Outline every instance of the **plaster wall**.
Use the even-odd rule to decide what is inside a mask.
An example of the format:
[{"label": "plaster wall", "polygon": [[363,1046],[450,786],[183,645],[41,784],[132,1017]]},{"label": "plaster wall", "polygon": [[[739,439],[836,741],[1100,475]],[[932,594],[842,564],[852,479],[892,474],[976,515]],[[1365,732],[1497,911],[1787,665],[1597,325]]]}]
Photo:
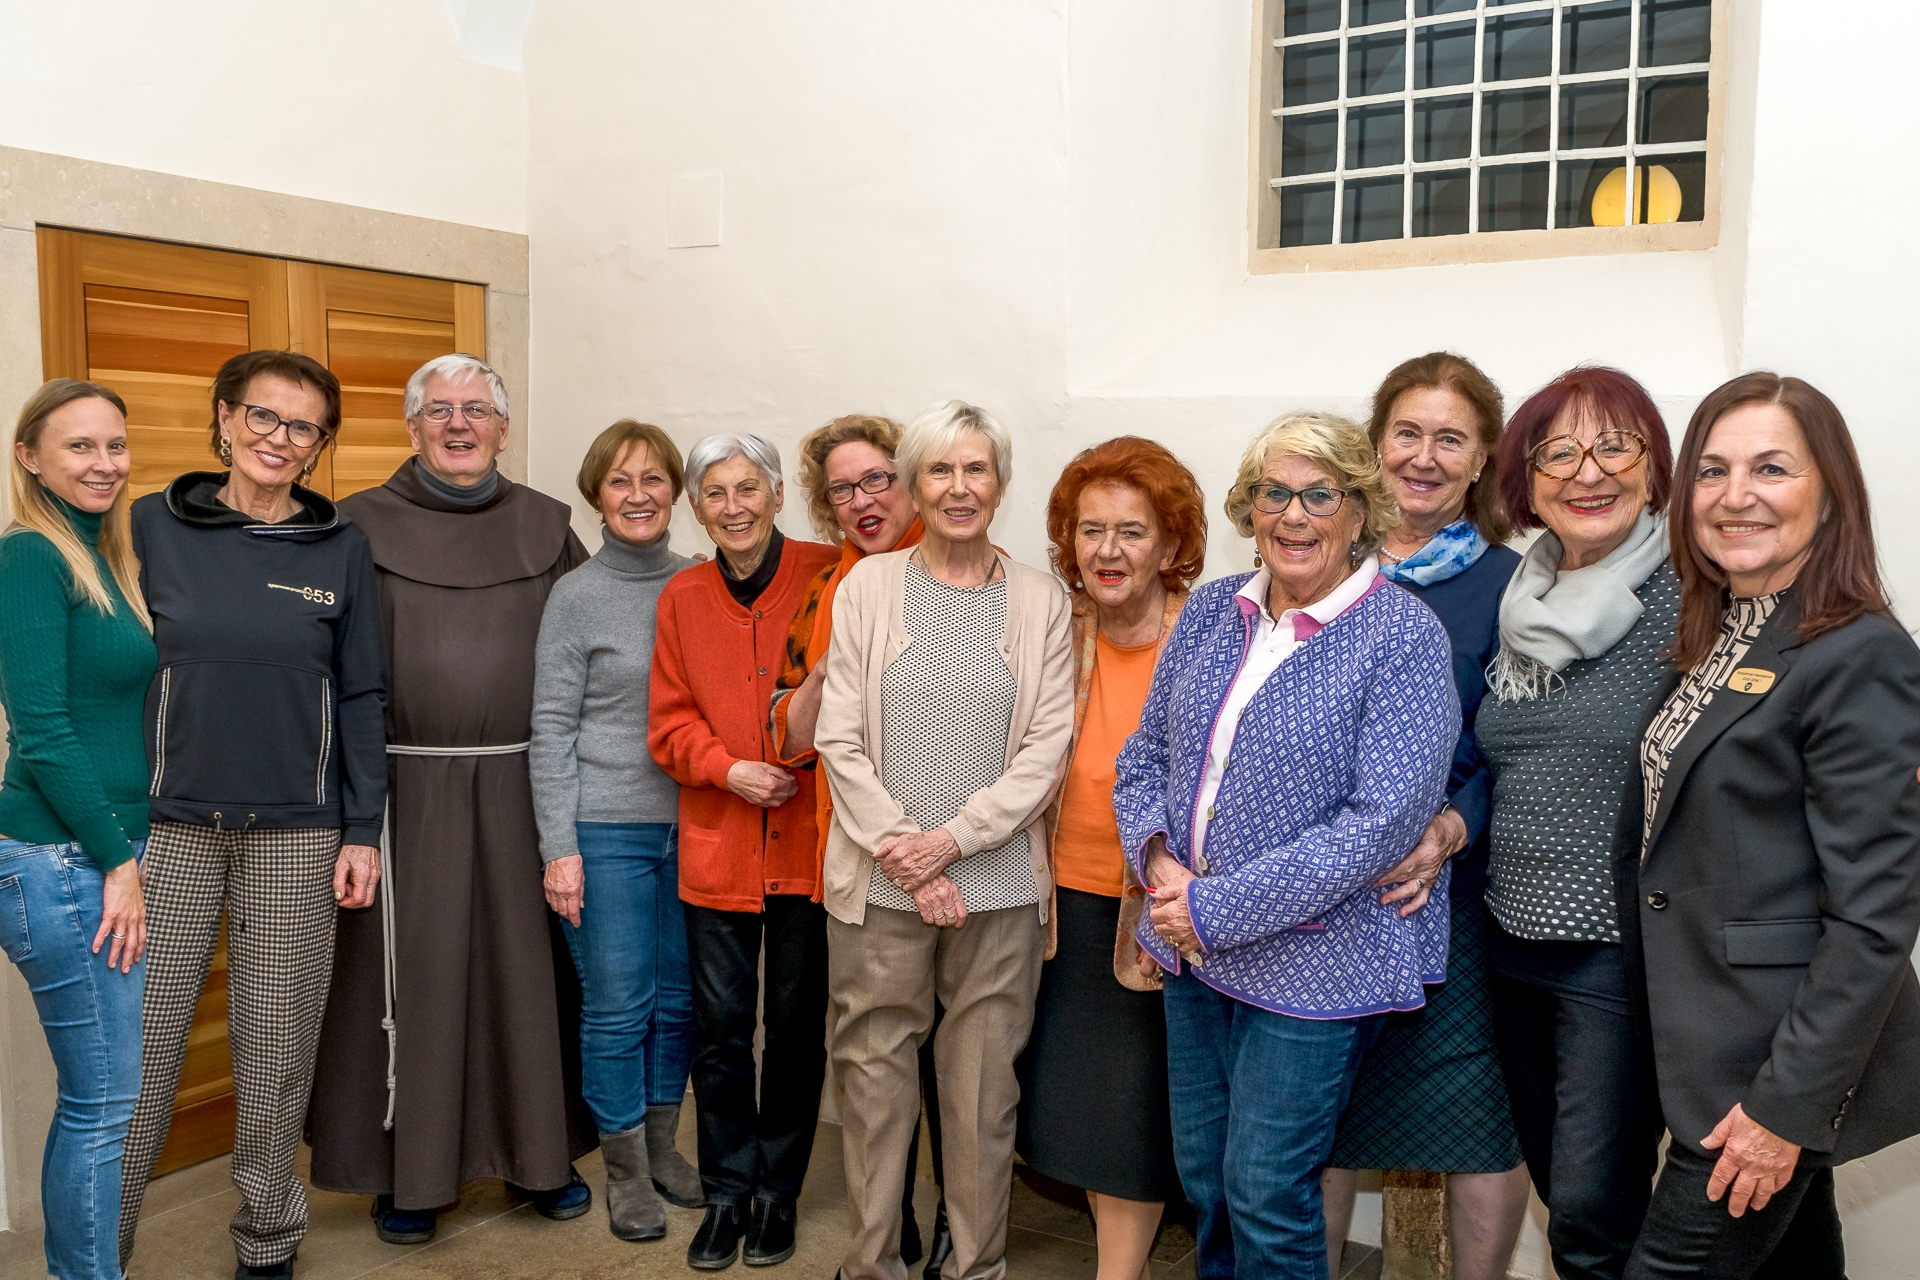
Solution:
[{"label": "plaster wall", "polygon": [[320,7],[288,0],[199,0],[192,4],[155,4],[132,0],[0,0],[0,144],[513,232],[525,230],[526,117],[522,75],[501,65],[500,11],[532,4],[521,0],[339,0]]}]

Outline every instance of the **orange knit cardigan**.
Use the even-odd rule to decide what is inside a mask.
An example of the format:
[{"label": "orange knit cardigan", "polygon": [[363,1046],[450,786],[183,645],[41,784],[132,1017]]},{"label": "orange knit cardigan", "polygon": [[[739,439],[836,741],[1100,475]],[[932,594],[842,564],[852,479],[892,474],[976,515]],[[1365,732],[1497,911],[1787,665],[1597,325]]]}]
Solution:
[{"label": "orange knit cardigan", "polygon": [[648,746],[658,766],[682,785],[679,807],[679,888],[681,900],[713,909],[760,912],[768,895],[817,895],[815,770],[809,766],[792,770],[800,788],[792,798],[772,810],[753,805],[726,788],[727,771],[739,760],[772,762],[776,759],[767,716],[789,630],[810,579],[839,558],[838,548],[788,538],[775,577],[751,610],[738,604],[729,593],[715,561],[694,565],[670,581],[659,598],[650,691]]}]

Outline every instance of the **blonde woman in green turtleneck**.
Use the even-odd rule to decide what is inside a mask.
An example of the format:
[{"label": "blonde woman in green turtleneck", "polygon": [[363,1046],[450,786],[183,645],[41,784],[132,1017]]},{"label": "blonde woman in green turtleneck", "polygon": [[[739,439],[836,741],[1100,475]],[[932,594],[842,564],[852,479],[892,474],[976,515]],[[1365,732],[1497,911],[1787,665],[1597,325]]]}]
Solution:
[{"label": "blonde woman in green turtleneck", "polygon": [[42,1171],[47,1271],[63,1280],[117,1280],[122,1147],[139,1087],[145,915],[137,860],[147,835],[146,770],[141,715],[157,659],[129,540],[126,486],[130,470],[124,404],[114,392],[94,384],[58,378],[36,391],[21,412],[9,465],[12,522],[0,538],[0,701],[8,721],[8,755],[0,790],[0,943],[30,986],[58,1073],[58,1100]]}]

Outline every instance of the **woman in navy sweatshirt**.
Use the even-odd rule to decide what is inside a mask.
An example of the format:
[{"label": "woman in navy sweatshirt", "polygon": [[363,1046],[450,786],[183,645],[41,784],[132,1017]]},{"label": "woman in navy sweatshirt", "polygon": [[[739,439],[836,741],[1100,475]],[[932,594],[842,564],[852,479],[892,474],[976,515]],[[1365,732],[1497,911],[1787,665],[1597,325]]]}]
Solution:
[{"label": "woman in navy sweatshirt", "polygon": [[152,833],[147,859],[148,944],[142,1085],[127,1145],[120,1253],[127,1259],[145,1187],[167,1134],[186,1039],[217,938],[222,905],[227,909],[229,1002],[237,1117],[232,1176],[245,1201],[231,1228],[242,1275],[288,1275],[307,1222],[305,1193],[293,1175],[330,976],[336,911],[373,903],[387,778],[384,736],[385,677],[378,590],[367,540],[326,498],[301,486],[339,429],[338,379],[308,356],[259,350],[229,359],[213,384],[213,446],[230,471],[186,474],[133,505],[133,535],[160,663],[146,706]]}]

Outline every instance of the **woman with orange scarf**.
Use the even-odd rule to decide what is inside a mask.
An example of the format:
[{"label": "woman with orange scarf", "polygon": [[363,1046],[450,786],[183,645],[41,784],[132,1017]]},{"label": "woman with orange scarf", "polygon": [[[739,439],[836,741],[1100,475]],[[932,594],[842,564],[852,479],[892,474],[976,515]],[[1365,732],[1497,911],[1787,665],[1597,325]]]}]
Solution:
[{"label": "woman with orange scarf", "polygon": [[[780,765],[791,767],[814,767],[813,737],[825,674],[824,658],[831,638],[833,601],[846,574],[864,556],[913,547],[925,533],[907,488],[897,484],[893,458],[904,428],[900,423],[880,416],[850,415],[834,419],[805,437],[800,444],[800,477],[807,494],[809,513],[817,534],[841,546],[841,558],[809,582],[790,631],[771,711],[773,738]],[[936,1211],[931,1248],[923,1247],[912,1203],[914,1179],[909,1175],[902,1203],[901,1259],[910,1266],[926,1255],[925,1277],[937,1277],[951,1247],[943,1202]],[[920,1055],[935,1182],[941,1181],[939,1116],[930,1036]],[[819,833],[816,857],[822,859],[831,822],[832,796],[824,782],[815,789]],[[907,1168],[917,1168],[919,1134],[916,1126]]]}]

